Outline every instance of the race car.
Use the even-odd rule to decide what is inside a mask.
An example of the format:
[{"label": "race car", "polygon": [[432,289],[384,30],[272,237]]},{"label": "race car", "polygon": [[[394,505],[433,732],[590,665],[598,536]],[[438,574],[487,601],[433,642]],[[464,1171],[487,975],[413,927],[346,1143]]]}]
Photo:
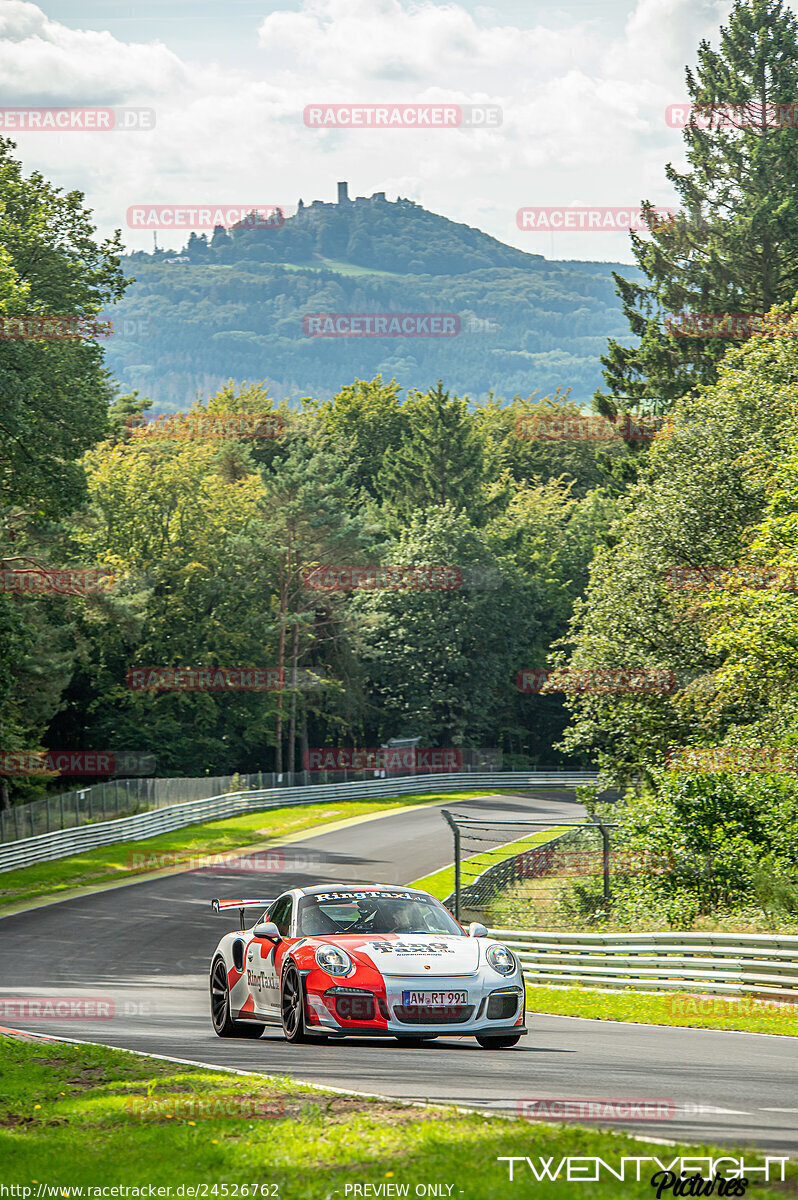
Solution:
[{"label": "race car", "polygon": [[[471,924],[467,933],[442,904],[427,892],[407,887],[353,884],[295,888],[272,900],[212,900],[215,912],[239,908],[242,930],[225,934],[213,955],[210,972],[210,1000],[213,1028],[219,1037],[259,1037],[267,1026],[281,1026],[288,1043],[347,1036],[396,1038],[405,1045],[416,1045],[440,1036],[473,1036],[484,1049],[512,1048],[525,1033],[525,992],[520,963],[512,951],[488,936],[484,925]],[[257,908],[262,912],[252,928],[245,928],[245,912]]]}]

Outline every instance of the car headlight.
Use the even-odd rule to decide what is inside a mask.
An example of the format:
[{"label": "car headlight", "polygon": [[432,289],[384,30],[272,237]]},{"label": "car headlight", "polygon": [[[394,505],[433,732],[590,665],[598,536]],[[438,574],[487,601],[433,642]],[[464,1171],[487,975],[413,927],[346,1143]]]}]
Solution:
[{"label": "car headlight", "polygon": [[315,955],[316,963],[321,969],[334,976],[343,976],[349,974],[353,969],[353,963],[349,955],[340,948],[333,946],[322,946],[317,949]]},{"label": "car headlight", "polygon": [[516,961],[514,956],[510,950],[503,946],[499,945],[490,945],[486,952],[486,959],[490,966],[501,975],[509,975],[513,973],[516,968]]}]

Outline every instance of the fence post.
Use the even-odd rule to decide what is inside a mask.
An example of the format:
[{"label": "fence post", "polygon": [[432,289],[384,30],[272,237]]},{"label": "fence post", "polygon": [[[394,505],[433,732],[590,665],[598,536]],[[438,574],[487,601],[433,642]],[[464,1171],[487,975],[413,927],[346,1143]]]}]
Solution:
[{"label": "fence post", "polygon": [[75,791],[75,807],[76,825],[76,829],[80,824],[80,791]]},{"label": "fence post", "polygon": [[607,828],[599,822],[602,837],[603,869],[603,896],[606,907],[610,905],[610,855],[609,832]]},{"label": "fence post", "polygon": [[460,908],[460,832],[454,819],[448,810],[441,810],[442,815],[449,825],[453,832],[454,838],[455,906],[454,916],[459,922]]},{"label": "fence post", "polygon": [[30,826],[31,836],[35,836],[34,808],[34,804],[30,803],[28,806],[30,822]]},{"label": "fence post", "polygon": [[60,827],[62,830],[66,828],[65,821],[64,799],[65,797],[63,791],[60,795]]},{"label": "fence post", "polygon": [[45,801],[46,807],[46,832],[48,835],[51,831],[50,801],[50,797],[48,796]]}]

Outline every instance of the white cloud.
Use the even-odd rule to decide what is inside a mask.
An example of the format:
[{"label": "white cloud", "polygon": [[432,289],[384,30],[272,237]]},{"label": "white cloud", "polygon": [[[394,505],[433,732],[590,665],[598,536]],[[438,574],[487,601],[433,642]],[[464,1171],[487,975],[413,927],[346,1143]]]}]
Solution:
[{"label": "white cloud", "polygon": [[58,105],[71,103],[98,104],[151,103],[153,97],[188,82],[186,68],[177,56],[161,44],[127,44],[116,39],[109,33],[90,30],[73,30],[48,18],[37,6],[24,0],[4,0],[0,13],[0,104],[17,104],[21,102]]},{"label": "white cloud", "polygon": [[[293,203],[298,197],[334,199],[335,180],[348,178],[352,195],[381,190],[408,195],[439,212],[551,257],[628,258],[628,242],[620,235],[558,235],[539,244],[515,227],[515,211],[522,205],[631,204],[645,196],[660,204],[671,198],[661,166],[681,157],[681,137],[664,126],[664,106],[683,98],[683,65],[694,62],[700,37],[715,38],[721,11],[707,0],[638,0],[623,28],[614,30],[596,16],[550,27],[503,24],[483,10],[477,18],[457,3],[413,3],[409,0],[306,0],[301,10],[276,10],[263,18],[257,36],[263,71],[216,66],[212,41],[202,62],[184,61],[163,43],[124,42],[106,32],[69,29],[26,0],[5,0],[0,9],[0,103],[152,105],[158,113],[155,131],[136,134],[21,134],[17,140],[26,169],[38,168],[58,185],[83,189],[104,231],[125,224],[125,210],[134,203]],[[301,114],[308,103],[435,101],[500,103],[505,113],[502,126],[488,131],[320,130],[305,128]],[[132,247],[150,247],[149,235],[129,234]]]}]

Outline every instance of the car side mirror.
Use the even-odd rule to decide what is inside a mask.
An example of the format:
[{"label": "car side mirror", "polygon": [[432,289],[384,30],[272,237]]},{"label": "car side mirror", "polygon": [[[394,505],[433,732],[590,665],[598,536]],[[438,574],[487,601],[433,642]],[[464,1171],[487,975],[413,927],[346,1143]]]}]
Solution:
[{"label": "car side mirror", "polygon": [[264,921],[255,925],[252,931],[253,935],[258,938],[276,943],[282,940],[281,936],[276,925],[270,921]]},{"label": "car side mirror", "polygon": [[483,924],[476,922],[469,923],[468,932],[468,937],[488,937],[488,930]]}]

